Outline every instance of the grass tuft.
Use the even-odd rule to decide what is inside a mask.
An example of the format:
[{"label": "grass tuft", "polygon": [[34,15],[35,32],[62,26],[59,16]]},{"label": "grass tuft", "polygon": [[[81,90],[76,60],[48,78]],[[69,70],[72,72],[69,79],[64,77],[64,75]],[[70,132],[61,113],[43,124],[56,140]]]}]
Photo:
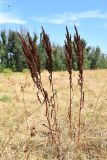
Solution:
[{"label": "grass tuft", "polygon": [[6,95],[2,95],[0,98],[0,101],[5,103],[8,102],[6,103],[11,102],[11,98],[10,97]]}]

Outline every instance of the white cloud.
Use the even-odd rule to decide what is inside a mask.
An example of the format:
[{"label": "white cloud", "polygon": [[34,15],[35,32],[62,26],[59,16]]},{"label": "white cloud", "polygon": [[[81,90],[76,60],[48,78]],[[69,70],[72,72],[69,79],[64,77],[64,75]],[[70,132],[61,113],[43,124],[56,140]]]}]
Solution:
[{"label": "white cloud", "polygon": [[10,13],[0,12],[0,24],[26,24],[26,21],[23,20],[14,15],[15,14]]},{"label": "white cloud", "polygon": [[46,17],[35,17],[34,19],[39,22],[49,23],[56,24],[66,24],[71,22],[75,24],[76,22],[76,24],[80,23],[78,21],[81,19],[107,19],[107,12],[101,12],[98,10],[92,10],[92,11],[76,12],[70,12],[62,14],[55,15]]},{"label": "white cloud", "polygon": [[0,24],[26,24],[26,22],[27,21],[23,20],[16,15],[14,14],[16,13],[10,12],[12,11],[8,12],[7,12],[5,8],[6,8],[6,7],[10,2],[10,0],[0,0]]},{"label": "white cloud", "polygon": [[57,18],[51,18],[47,21],[50,23],[57,24],[62,24],[66,22],[66,18],[59,18],[55,17]]},{"label": "white cloud", "polygon": [[81,12],[74,15],[79,19],[80,18],[89,18],[94,19],[92,18],[97,19],[102,19],[107,18],[107,12],[102,13],[98,10],[93,10],[95,11],[89,11]]},{"label": "white cloud", "polygon": [[40,22],[45,22],[46,20],[46,18],[44,17],[39,17],[35,16],[31,18],[34,20]]}]

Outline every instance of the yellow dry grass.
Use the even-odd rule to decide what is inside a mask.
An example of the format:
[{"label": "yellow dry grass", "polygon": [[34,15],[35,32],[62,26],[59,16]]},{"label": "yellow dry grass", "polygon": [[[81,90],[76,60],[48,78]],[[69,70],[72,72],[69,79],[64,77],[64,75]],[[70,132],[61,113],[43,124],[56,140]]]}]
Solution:
[{"label": "yellow dry grass", "polygon": [[[36,95],[37,90],[34,85],[31,78],[29,73],[13,73],[10,75],[0,74],[0,159],[3,160],[41,160],[50,159],[48,160],[57,159],[53,148],[49,144],[49,139],[47,135],[47,128],[44,127],[43,124],[47,124],[45,114],[45,105],[41,106],[38,101]],[[78,76],[78,72],[73,72],[73,79],[74,93],[72,105],[73,115],[73,134],[74,138],[72,141],[69,137],[68,132],[68,126],[67,111],[69,104],[69,81],[67,72],[53,72],[54,85],[57,90],[58,114],[58,120],[61,133],[61,141],[60,148],[63,159],[68,160],[107,160],[107,70],[96,70],[94,71],[84,71],[84,81],[85,103],[84,107],[82,110],[81,135],[81,150],[77,152],[76,149],[77,137],[78,111],[79,105],[79,101],[80,93],[79,95]],[[45,88],[49,90],[48,74],[45,70],[42,74],[42,78]],[[24,94],[21,90],[21,85],[24,89]],[[33,136],[30,135],[33,129]]]}]

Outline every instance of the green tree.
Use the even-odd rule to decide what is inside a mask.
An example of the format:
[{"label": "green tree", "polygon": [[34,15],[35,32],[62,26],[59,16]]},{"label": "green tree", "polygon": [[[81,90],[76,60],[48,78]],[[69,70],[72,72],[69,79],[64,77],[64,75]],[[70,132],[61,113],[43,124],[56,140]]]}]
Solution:
[{"label": "green tree", "polygon": [[53,69],[54,71],[61,70],[65,70],[66,68],[66,62],[65,57],[64,50],[61,46],[57,45],[58,46],[54,45],[53,46]]},{"label": "green tree", "polygon": [[95,69],[100,68],[100,67],[99,63],[100,65],[101,53],[102,55],[100,48],[98,47],[94,48],[91,48],[91,51],[89,55],[90,65],[90,69]]},{"label": "green tree", "polygon": [[[42,32],[40,35],[40,39],[39,43],[37,47],[38,47],[38,51],[40,59],[41,67],[42,70],[47,69],[46,62],[46,53],[44,48],[42,44]],[[35,42],[36,44],[37,39]],[[34,37],[34,39],[35,39],[35,38]]]},{"label": "green tree", "polygon": [[0,68],[4,68],[8,67],[8,47],[7,42],[6,31],[4,30],[0,32],[2,33],[0,35],[1,35],[0,46]]},{"label": "green tree", "polygon": [[9,31],[8,42],[8,49],[9,63],[9,67],[16,71],[22,71],[26,66],[26,64],[22,49],[22,44],[21,46],[20,40],[18,36],[17,32],[9,30],[11,31]]}]

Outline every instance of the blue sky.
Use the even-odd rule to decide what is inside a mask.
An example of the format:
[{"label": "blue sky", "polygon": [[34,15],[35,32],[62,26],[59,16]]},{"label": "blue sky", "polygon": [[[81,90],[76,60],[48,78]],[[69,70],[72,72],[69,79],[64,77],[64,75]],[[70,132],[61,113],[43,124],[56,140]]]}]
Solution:
[{"label": "blue sky", "polygon": [[99,45],[104,53],[107,54],[107,0],[0,0],[0,29],[7,28],[5,29],[11,28],[17,30],[21,28],[25,28],[31,32],[31,33],[35,32],[39,35],[41,31],[41,25],[43,25],[47,33],[50,34],[51,41],[57,44],[63,44],[65,37],[65,28],[66,24],[68,26],[72,36],[74,32],[73,24],[74,25],[75,23],[78,27],[79,32],[84,39],[88,42],[88,45],[95,46]]}]

